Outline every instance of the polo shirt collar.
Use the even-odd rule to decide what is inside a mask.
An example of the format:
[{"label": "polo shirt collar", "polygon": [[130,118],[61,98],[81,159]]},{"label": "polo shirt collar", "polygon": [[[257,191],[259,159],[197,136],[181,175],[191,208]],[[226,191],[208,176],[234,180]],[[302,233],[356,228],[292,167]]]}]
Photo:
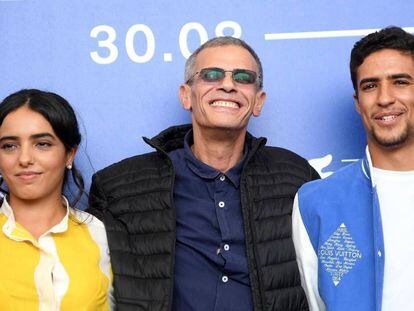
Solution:
[{"label": "polo shirt collar", "polygon": [[233,184],[237,189],[240,184],[240,180],[242,169],[248,152],[246,143],[245,146],[242,159],[233,167],[227,172],[223,173],[202,162],[196,158],[191,149],[191,147],[193,144],[193,131],[191,130],[185,135],[184,142],[184,156],[188,166],[191,170],[195,174],[202,178],[209,179],[214,179],[222,175],[226,176]]}]

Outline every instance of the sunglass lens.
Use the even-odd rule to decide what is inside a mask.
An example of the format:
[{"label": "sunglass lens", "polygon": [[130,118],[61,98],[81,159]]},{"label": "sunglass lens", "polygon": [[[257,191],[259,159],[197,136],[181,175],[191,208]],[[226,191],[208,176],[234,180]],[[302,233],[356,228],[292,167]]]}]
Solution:
[{"label": "sunglass lens", "polygon": [[200,74],[201,78],[205,81],[218,81],[223,79],[225,74],[225,72],[224,71],[219,69],[220,68],[209,68],[201,70]]},{"label": "sunglass lens", "polygon": [[256,77],[254,73],[255,72],[251,72],[243,70],[239,70],[234,72],[233,77],[234,81],[239,82],[237,83],[250,84],[255,83]]}]

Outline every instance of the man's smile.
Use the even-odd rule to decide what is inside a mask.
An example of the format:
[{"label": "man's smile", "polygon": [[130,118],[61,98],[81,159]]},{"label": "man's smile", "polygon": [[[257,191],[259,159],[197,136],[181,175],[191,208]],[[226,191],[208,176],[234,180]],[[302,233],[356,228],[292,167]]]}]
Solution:
[{"label": "man's smile", "polygon": [[404,113],[403,111],[391,111],[387,112],[383,112],[375,114],[374,117],[373,117],[377,124],[384,126],[394,125],[394,124],[398,123],[398,122],[400,118]]},{"label": "man's smile", "polygon": [[224,107],[237,109],[241,107],[240,106],[238,103],[232,101],[216,100],[212,102],[211,101],[210,106],[217,107]]}]

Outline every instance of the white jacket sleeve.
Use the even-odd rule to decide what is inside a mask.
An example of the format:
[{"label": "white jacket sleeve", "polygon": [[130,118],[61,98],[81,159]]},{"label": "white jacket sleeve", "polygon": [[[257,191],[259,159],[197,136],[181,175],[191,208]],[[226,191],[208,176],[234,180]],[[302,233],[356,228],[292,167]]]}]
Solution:
[{"label": "white jacket sleeve", "polygon": [[299,208],[298,194],[296,194],[293,207],[292,218],[292,236],[295,248],[297,261],[300,273],[301,280],[301,284],[306,294],[308,300],[310,311],[325,311],[326,307],[319,294],[318,287],[318,259],[310,240],[302,219]]}]

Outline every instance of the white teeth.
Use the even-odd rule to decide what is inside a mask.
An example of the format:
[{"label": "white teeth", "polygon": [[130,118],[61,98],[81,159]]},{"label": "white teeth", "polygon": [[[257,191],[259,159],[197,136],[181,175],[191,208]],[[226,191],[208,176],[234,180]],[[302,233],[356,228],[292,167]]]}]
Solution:
[{"label": "white teeth", "polygon": [[386,121],[390,121],[395,119],[396,117],[395,115],[391,115],[389,116],[383,116],[382,115],[381,120]]},{"label": "white teeth", "polygon": [[232,102],[224,101],[213,101],[215,102],[211,103],[211,106],[217,106],[224,107],[237,108],[239,107],[236,103]]}]

